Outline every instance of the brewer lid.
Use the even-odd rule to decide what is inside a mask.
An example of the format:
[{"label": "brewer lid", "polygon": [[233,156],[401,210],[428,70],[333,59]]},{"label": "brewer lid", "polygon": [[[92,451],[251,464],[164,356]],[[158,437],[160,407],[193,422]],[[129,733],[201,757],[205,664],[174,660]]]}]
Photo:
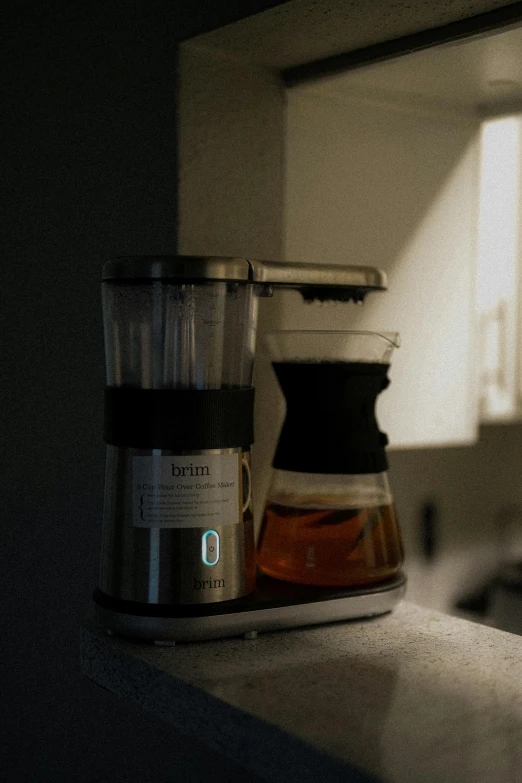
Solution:
[{"label": "brewer lid", "polygon": [[210,257],[167,255],[155,256],[133,256],[119,257],[108,261],[103,265],[102,281],[117,280],[191,280],[240,281],[247,282],[251,281],[251,268],[249,262],[242,258]]},{"label": "brewer lid", "polygon": [[257,284],[269,289],[276,287],[300,290],[306,299],[332,299],[361,301],[367,292],[387,289],[386,274],[378,268],[335,264],[262,261],[240,258],[165,255],[161,256],[126,256],[107,261],[103,268],[102,281],[145,281],[149,280],[190,281],[225,281]]}]

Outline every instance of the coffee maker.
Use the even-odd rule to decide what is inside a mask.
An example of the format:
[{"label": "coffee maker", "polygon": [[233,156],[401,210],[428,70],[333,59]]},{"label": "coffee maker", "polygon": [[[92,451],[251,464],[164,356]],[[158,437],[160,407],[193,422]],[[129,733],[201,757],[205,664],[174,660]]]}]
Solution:
[{"label": "coffee maker", "polygon": [[107,449],[102,551],[99,586],[94,595],[98,615],[106,631],[163,643],[220,637],[389,612],[404,593],[404,578],[400,573],[378,586],[344,589],[293,585],[257,576],[251,486],[250,449],[253,439],[254,392],[252,379],[259,301],[277,288],[299,290],[305,300],[363,301],[367,293],[386,289],[385,273],[373,268],[317,264],[262,262],[242,258],[154,256],[117,258],[103,265],[102,287],[107,378],[104,433]]}]

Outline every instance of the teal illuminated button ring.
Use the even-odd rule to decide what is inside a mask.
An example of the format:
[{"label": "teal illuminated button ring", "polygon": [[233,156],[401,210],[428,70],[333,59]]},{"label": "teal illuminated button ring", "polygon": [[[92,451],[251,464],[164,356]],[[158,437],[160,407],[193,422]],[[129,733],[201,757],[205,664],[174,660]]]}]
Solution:
[{"label": "teal illuminated button ring", "polygon": [[205,565],[209,566],[213,566],[218,563],[220,555],[220,541],[219,534],[214,530],[207,530],[202,537],[202,560]]}]

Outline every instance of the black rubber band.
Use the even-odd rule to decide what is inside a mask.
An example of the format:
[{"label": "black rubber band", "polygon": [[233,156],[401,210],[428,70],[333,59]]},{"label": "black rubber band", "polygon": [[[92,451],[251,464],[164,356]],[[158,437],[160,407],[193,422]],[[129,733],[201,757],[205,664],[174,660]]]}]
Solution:
[{"label": "black rubber band", "polygon": [[104,435],[106,443],[118,446],[146,449],[198,450],[202,449],[247,448],[253,443],[253,418],[254,388],[212,390],[172,389],[144,389],[129,387],[106,387],[105,392],[105,412]]}]

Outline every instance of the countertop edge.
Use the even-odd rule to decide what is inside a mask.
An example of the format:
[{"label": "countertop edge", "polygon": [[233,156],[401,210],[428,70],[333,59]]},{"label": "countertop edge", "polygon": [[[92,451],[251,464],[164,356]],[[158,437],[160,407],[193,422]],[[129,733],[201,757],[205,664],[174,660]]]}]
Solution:
[{"label": "countertop edge", "polygon": [[377,783],[377,779],[351,765],[336,760],[314,747],[270,724],[174,676],[152,666],[121,649],[111,646],[110,638],[87,621],[80,631],[81,673],[98,685],[140,706],[152,715],[172,725],[185,735],[191,736],[269,783],[316,783],[320,780],[330,783]]}]

